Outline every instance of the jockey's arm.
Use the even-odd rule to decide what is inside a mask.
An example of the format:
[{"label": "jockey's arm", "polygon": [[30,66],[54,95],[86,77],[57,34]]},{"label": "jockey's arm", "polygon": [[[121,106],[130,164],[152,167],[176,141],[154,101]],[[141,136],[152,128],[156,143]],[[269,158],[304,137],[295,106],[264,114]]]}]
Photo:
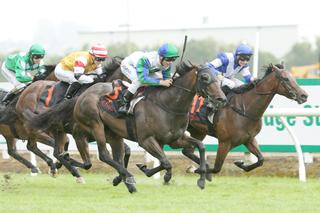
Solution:
[{"label": "jockey's arm", "polygon": [[94,80],[92,76],[89,76],[84,74],[85,68],[87,64],[87,59],[84,57],[80,56],[75,60],[74,69],[74,76],[78,81],[81,84],[86,84],[94,82]]},{"label": "jockey's arm", "polygon": [[245,82],[248,83],[252,83],[250,82],[254,81],[254,77],[252,76],[249,70],[249,66],[245,67],[241,72],[241,73],[243,77]]},{"label": "jockey's arm", "polygon": [[21,60],[18,60],[15,66],[15,76],[18,81],[22,83],[26,83],[32,81],[32,76],[28,75],[27,76],[27,71],[25,70],[26,64],[27,63]]},{"label": "jockey's arm", "polygon": [[170,79],[171,77],[171,67],[170,65],[167,69],[162,71],[163,80]]},{"label": "jockey's arm", "polygon": [[161,80],[153,78],[149,76],[150,63],[147,61],[149,60],[144,57],[142,57],[138,62],[136,67],[138,78],[140,82],[141,83],[145,85],[159,85]]}]

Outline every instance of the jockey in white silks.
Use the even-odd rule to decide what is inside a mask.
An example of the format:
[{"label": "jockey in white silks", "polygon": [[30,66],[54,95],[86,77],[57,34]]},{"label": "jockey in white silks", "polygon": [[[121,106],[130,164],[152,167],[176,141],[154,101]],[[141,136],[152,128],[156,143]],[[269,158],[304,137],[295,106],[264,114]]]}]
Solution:
[{"label": "jockey in white silks", "polygon": [[158,51],[146,52],[138,51],[133,53],[124,59],[121,64],[121,71],[125,76],[129,78],[132,82],[128,88],[124,93],[122,101],[121,106],[118,111],[121,113],[127,113],[130,106],[130,102],[138,88],[142,86],[163,86],[168,87],[172,84],[171,73],[171,66],[174,61],[179,57],[178,49],[175,45],[168,43],[161,45]]},{"label": "jockey in white silks", "polygon": [[218,53],[217,58],[207,64],[210,69],[216,74],[218,75],[222,82],[221,85],[222,87],[226,86],[231,89],[239,86],[244,83],[233,76],[239,73],[243,76],[245,82],[248,83],[252,82],[255,79],[251,75],[248,62],[249,62],[251,57],[253,53],[252,49],[246,44],[240,44],[236,49],[234,53]]}]

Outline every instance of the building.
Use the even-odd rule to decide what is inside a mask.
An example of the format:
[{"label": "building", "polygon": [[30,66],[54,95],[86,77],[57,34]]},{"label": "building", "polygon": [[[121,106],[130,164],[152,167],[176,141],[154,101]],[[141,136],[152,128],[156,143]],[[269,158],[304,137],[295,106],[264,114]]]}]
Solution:
[{"label": "building", "polygon": [[125,30],[117,30],[90,32],[79,32],[79,39],[81,44],[100,42],[106,45],[108,45],[119,42],[129,41],[135,43],[140,47],[151,46],[163,43],[164,42],[172,42],[178,45],[182,45],[185,35],[188,35],[188,39],[200,39],[211,38],[219,42],[222,42],[228,44],[237,44],[244,40],[251,45],[255,47],[257,35],[259,39],[259,47],[260,51],[266,51],[270,52],[276,56],[281,57],[290,50],[293,44],[297,42],[299,38],[298,29],[298,25],[281,25],[277,26],[258,26],[236,27],[219,27],[217,28],[211,27],[165,29],[143,30],[130,29],[127,25]]}]

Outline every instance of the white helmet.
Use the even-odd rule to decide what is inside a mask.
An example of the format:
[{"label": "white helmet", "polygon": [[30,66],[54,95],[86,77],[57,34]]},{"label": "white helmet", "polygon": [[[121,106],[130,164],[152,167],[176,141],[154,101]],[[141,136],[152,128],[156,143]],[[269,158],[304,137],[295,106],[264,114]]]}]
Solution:
[{"label": "white helmet", "polygon": [[91,54],[98,58],[108,58],[108,52],[106,48],[101,44],[94,44],[96,45],[92,45],[91,49],[89,51]]}]

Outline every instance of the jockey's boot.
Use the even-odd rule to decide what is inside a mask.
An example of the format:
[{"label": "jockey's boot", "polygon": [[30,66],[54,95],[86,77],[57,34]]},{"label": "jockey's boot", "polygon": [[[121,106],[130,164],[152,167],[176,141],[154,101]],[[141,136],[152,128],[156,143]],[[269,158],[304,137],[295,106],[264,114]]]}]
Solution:
[{"label": "jockey's boot", "polygon": [[2,104],[7,105],[12,101],[16,94],[14,93],[16,92],[11,91],[7,93],[2,100]]},{"label": "jockey's boot", "polygon": [[118,110],[119,113],[122,113],[127,114],[130,106],[130,102],[132,99],[134,95],[130,91],[126,90],[121,101],[120,106]]},{"label": "jockey's boot", "polygon": [[71,99],[78,90],[80,89],[81,85],[79,82],[72,82],[74,83],[70,84],[67,90],[65,95],[65,99]]}]

